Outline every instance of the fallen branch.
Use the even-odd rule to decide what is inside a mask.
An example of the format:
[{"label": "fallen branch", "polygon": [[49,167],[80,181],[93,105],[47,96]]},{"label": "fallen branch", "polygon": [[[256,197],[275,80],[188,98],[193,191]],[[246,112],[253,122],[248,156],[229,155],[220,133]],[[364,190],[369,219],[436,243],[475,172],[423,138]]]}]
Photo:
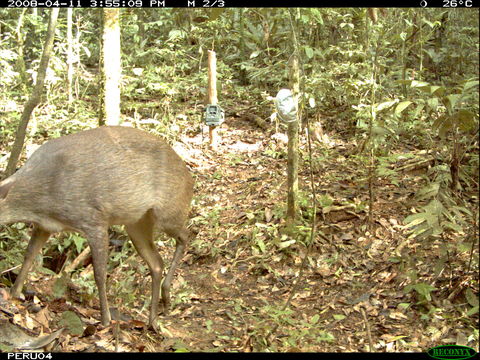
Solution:
[{"label": "fallen branch", "polygon": [[90,253],[90,248],[88,245],[70,264],[65,267],[65,272],[69,273],[75,270],[89,257]]}]

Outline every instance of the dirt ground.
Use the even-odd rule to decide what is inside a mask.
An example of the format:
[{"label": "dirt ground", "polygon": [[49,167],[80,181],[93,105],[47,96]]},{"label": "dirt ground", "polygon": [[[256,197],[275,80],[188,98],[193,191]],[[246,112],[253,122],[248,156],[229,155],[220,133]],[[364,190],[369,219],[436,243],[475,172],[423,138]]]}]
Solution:
[{"label": "dirt ground", "polygon": [[[36,274],[27,281],[36,292],[33,299],[13,302],[16,311],[13,322],[35,337],[51,333],[64,326],[65,330],[50,345],[54,351],[224,351],[228,352],[273,351],[355,352],[360,351],[424,351],[433,346],[452,343],[479,347],[469,337],[479,316],[467,317],[459,313],[458,303],[465,302],[465,277],[460,273],[433,275],[440,253],[440,243],[408,239],[401,222],[410,214],[413,196],[420,183],[415,172],[399,173],[395,181],[386,177],[377,179],[374,185],[373,223],[369,225],[367,208],[369,196],[366,166],[358,157],[359,147],[333,128],[322,140],[313,143],[313,174],[318,198],[316,237],[294,296],[286,310],[282,309],[299,274],[309,239],[309,220],[305,220],[295,236],[283,231],[286,202],[286,136],[275,132],[275,124],[265,131],[243,117],[228,118],[221,130],[221,142],[216,152],[208,151],[205,144],[208,134],[191,133],[184,136],[174,148],[186,161],[196,178],[195,197],[192,212],[192,227],[197,234],[177,271],[171,290],[173,308],[168,316],[160,316],[157,332],[146,327],[150,294],[150,279],[146,266],[135,252],[110,272],[109,304],[122,310],[123,319],[106,328],[99,325],[100,314],[97,298],[83,298],[81,286],[70,286],[64,298],[51,300],[52,277]],[[307,145],[302,135],[299,187],[304,195],[299,203],[304,220],[312,213]],[[403,291],[410,282],[407,272],[410,267],[415,268],[418,278],[436,287],[430,302],[419,303],[415,291]],[[63,314],[67,310],[81,318],[83,332],[74,332]],[[167,264],[172,255],[172,242],[165,240],[160,248]],[[394,152],[415,152],[410,145]]]}]

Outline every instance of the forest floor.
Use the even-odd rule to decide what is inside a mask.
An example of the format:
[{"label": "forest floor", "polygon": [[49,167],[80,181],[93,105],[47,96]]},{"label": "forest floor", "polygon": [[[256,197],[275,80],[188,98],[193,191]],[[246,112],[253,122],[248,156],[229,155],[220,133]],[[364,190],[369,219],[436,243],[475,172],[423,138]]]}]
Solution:
[{"label": "forest floor", "polygon": [[[282,309],[298,276],[309,239],[312,209],[307,145],[302,135],[299,182],[302,221],[294,236],[283,230],[287,195],[286,136],[275,132],[275,126],[264,130],[242,117],[228,118],[221,131],[221,141],[216,152],[206,150],[207,134],[190,133],[174,146],[195,174],[196,186],[191,225],[197,233],[178,269],[172,285],[172,310],[168,316],[160,316],[157,332],[145,326],[150,296],[150,277],[136,252],[110,272],[109,282],[117,281],[115,294],[110,284],[109,299],[125,316],[115,325],[104,328],[98,324],[100,312],[97,299],[83,299],[73,288],[60,300],[48,300],[49,290],[43,274],[29,279],[30,286],[36,290],[37,311],[30,310],[31,302],[17,302],[16,322],[37,335],[50,333],[61,327],[62,312],[69,310],[80,316],[84,325],[92,324],[81,336],[65,331],[58,337],[55,351],[281,351],[346,352],[369,351],[425,351],[434,346],[453,343],[479,347],[471,336],[479,315],[467,316],[458,304],[466,302],[466,289],[471,285],[460,282],[466,277],[453,267],[437,272],[442,243],[411,240],[402,225],[405,217],[411,214],[413,196],[420,186],[420,176],[429,167],[419,162],[422,153],[412,145],[396,151],[398,156],[389,165],[396,175],[378,178],[373,186],[374,206],[370,225],[368,210],[369,189],[366,162],[359,155],[359,146],[342,140],[342,134],[334,129],[313,144],[314,160],[313,174],[318,198],[316,237],[297,289],[287,309]],[[419,291],[404,292],[406,286],[413,283],[434,285],[430,300],[420,298]],[[172,242],[162,242],[160,250],[164,259],[172,259]],[[460,252],[452,261],[469,263]],[[415,276],[406,271],[415,268]],[[409,163],[414,157],[418,163]],[[464,239],[447,239],[453,242]]]}]

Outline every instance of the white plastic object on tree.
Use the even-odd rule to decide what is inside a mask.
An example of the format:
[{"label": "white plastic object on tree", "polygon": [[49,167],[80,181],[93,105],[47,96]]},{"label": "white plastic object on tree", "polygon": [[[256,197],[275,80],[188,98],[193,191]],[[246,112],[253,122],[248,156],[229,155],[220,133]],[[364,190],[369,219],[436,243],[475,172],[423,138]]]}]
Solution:
[{"label": "white plastic object on tree", "polygon": [[297,102],[296,102],[292,92],[288,89],[281,89],[278,93],[275,100],[278,115],[283,122],[292,122],[297,121]]}]

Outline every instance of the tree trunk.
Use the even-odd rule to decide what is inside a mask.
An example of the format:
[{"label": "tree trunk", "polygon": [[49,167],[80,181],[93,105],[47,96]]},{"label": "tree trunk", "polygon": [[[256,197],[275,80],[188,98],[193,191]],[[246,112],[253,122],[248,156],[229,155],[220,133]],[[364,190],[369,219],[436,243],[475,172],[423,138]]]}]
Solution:
[{"label": "tree trunk", "polygon": [[73,101],[73,92],[72,88],[73,78],[73,47],[72,24],[72,20],[73,8],[67,8],[67,84],[68,104],[71,105]]},{"label": "tree trunk", "polygon": [[[299,113],[297,113],[297,120],[288,123],[288,162],[287,166],[288,176],[288,190],[287,213],[286,221],[288,226],[294,224],[297,214],[298,182],[298,163],[299,125],[298,123]],[[299,88],[299,70],[298,59],[296,55],[293,55],[291,63],[290,81],[292,92],[298,108]]]},{"label": "tree trunk", "polygon": [[120,76],[121,72],[120,55],[120,38],[119,9],[103,9],[103,45],[102,58],[103,64],[101,71],[103,80],[103,101],[101,105],[99,120],[100,125],[120,125]]},{"label": "tree trunk", "polygon": [[[214,51],[209,50],[208,53],[208,103],[215,106],[218,102],[216,82],[216,55]],[[217,126],[209,126],[209,145],[210,149],[215,150],[217,147],[219,139],[218,138],[218,131]]]},{"label": "tree trunk", "polygon": [[31,115],[34,109],[40,102],[43,90],[46,72],[53,45],[56,24],[59,11],[58,7],[51,10],[46,39],[43,52],[37,73],[36,82],[30,98],[25,105],[17,131],[15,141],[13,145],[11,153],[5,173],[7,177],[13,174],[15,171],[18,160],[22,151],[25,139],[27,126]]},{"label": "tree trunk", "polygon": [[22,90],[26,90],[27,82],[27,76],[24,58],[24,37],[23,30],[24,16],[28,8],[22,10],[19,18],[16,31],[17,35],[17,46],[18,44],[17,52],[16,69],[20,76],[21,82],[21,86]]}]

